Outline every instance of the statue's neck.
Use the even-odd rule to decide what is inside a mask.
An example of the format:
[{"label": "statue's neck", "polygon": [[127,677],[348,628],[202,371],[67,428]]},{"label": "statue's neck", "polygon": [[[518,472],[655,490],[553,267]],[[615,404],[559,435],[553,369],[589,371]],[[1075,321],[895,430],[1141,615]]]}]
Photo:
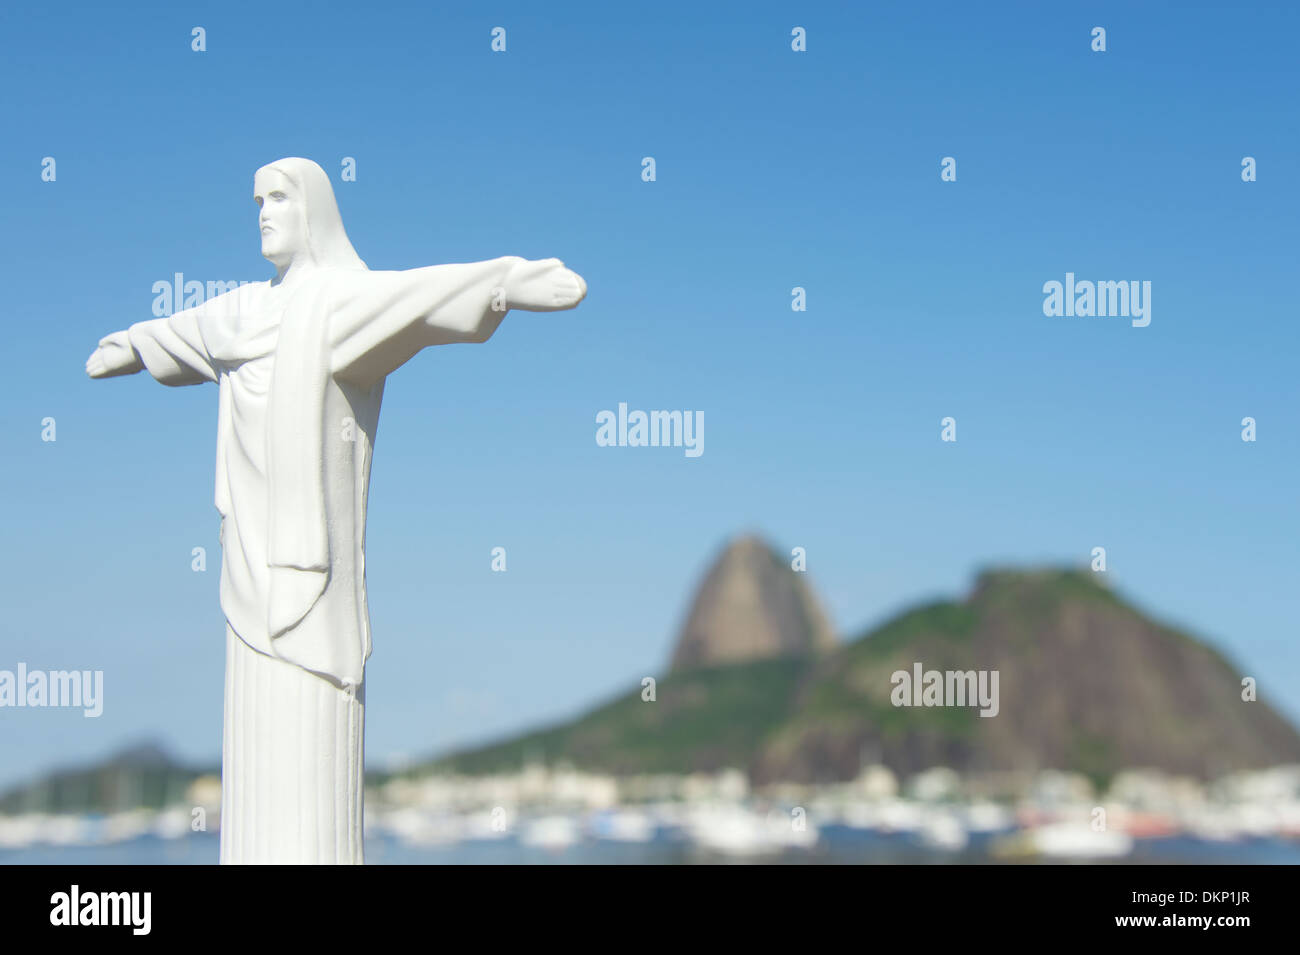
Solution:
[{"label": "statue's neck", "polygon": [[271,280],[271,287],[278,288],[291,289],[310,277],[318,268],[313,261],[301,261],[295,260],[282,269],[278,269],[276,277]]}]

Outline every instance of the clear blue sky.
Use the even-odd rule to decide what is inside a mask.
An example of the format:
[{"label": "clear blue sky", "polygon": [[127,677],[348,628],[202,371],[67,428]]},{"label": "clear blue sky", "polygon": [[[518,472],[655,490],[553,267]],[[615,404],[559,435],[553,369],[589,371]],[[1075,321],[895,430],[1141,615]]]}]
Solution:
[{"label": "clear blue sky", "polygon": [[[367,755],[375,766],[568,716],[663,669],[695,580],[727,536],[758,527],[783,548],[807,547],[809,573],[842,634],[854,636],[918,600],[962,594],[984,564],[1081,563],[1104,545],[1116,586],[1151,613],[1210,639],[1259,680],[1260,696],[1300,715],[1297,399],[1297,7],[1173,3],[587,4],[223,3],[25,5],[0,12],[0,191],[7,344],[0,395],[5,546],[0,549],[0,668],[103,668],[106,712],[0,710],[0,785],[152,735],[190,759],[219,759],[224,651],[213,487],[216,387],[167,389],[146,376],[90,382],[82,364],[100,336],[149,317],[155,280],[265,279],[251,194],[254,169],[283,155],[314,157],[331,175],[352,242],[373,269],[503,256],[559,256],[588,279],[589,298],[572,314],[512,314],[489,344],[426,351],[389,379],[372,477],[368,564],[375,651],[368,669]],[[1152,322],[1043,316],[1041,286],[1070,270],[1081,278],[1152,281]],[[706,451],[596,447],[595,415],[623,400],[633,408],[702,410]],[[958,419],[957,444],[939,442],[941,417]],[[491,547],[507,547],[508,572],[490,572]],[[958,182],[940,182],[941,157],[957,158]],[[790,51],[791,27],[808,29],[808,52]],[[208,572],[190,571],[192,547],[208,548]],[[492,27],[507,28],[507,53],[489,51]],[[1241,182],[1241,157],[1257,158],[1258,182]],[[1258,419],[1258,442],[1240,441],[1241,418]],[[808,312],[790,311],[792,287],[807,288]],[[339,181],[342,157],[356,157],[358,181]],[[1095,25],[1108,29],[1108,52],[1089,50]],[[658,181],[641,181],[641,157],[656,157]],[[191,27],[206,28],[207,52],[191,52]],[[57,159],[57,182],[40,181],[43,156]],[[57,442],[40,441],[43,417],[57,419]]]}]

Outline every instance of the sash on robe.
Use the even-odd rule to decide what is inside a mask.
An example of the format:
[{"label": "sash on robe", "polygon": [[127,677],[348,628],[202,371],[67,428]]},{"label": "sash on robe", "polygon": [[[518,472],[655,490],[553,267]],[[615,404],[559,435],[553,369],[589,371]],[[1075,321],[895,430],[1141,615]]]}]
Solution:
[{"label": "sash on robe", "polygon": [[310,277],[289,299],[280,326],[268,408],[268,563],[270,571],[267,617],[269,638],[273,641],[300,622],[323,593],[330,579],[330,558],[326,514],[323,444],[325,396],[330,374],[328,270]]}]

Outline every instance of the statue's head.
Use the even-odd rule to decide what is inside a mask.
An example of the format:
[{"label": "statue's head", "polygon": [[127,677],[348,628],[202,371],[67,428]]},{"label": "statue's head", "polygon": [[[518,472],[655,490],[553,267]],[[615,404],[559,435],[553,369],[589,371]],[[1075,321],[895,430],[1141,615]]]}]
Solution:
[{"label": "statue's head", "polygon": [[346,236],[329,178],[320,166],[311,160],[300,158],[285,158],[262,167],[255,173],[254,198],[258,205],[263,256],[272,262],[282,274],[292,264],[303,263],[339,268],[366,269]]}]

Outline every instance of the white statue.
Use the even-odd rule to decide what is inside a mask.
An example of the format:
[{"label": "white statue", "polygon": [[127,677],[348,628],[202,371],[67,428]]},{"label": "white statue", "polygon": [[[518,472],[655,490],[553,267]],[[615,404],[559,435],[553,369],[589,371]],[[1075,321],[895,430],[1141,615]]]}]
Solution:
[{"label": "white statue", "polygon": [[96,379],[147,371],[160,382],[175,386],[214,382],[219,386],[216,488],[223,554],[220,600],[227,621],[220,862],[224,863],[360,863],[362,859],[364,664],[372,650],[365,584],[365,524],[372,451],[386,376],[428,345],[487,341],[509,309],[544,311],[574,308],[587,294],[584,280],[557,259],[531,261],[516,257],[397,271],[368,271],[346,236],[328,177],[314,161],[290,157],[258,169],[254,181],[263,255],[276,266],[276,278],[235,289],[165,318],[141,322],[103,338],[85,366]]}]

